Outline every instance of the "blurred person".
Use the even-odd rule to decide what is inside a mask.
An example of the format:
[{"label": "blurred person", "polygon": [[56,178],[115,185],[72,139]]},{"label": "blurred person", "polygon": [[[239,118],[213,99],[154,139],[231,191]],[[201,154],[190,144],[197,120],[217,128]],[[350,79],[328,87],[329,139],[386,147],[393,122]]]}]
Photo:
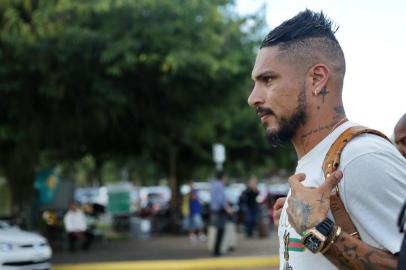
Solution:
[{"label": "blurred person", "polygon": [[[330,174],[325,179],[322,165],[329,148],[342,133],[357,125],[346,118],[342,100],[342,92],[345,69],[345,60],[343,52],[335,36],[336,29],[330,20],[322,13],[305,10],[272,30],[265,38],[258,53],[252,73],[255,84],[247,102],[255,108],[258,116],[266,129],[268,141],[274,146],[291,141],[299,159],[295,174],[288,179],[291,188],[280,215],[278,232],[280,244],[280,269],[395,269],[397,264],[397,254],[400,248],[401,238],[396,226],[397,215],[406,193],[406,162],[393,145],[384,138],[368,133],[358,136],[346,144],[335,172]],[[330,196],[334,187],[338,187],[340,197],[357,231],[344,231],[337,224],[340,220],[332,220],[330,205]]]},{"label": "blurred person", "polygon": [[93,238],[92,233],[88,230],[87,226],[86,217],[83,211],[79,208],[77,203],[73,201],[70,203],[69,208],[67,212],[64,217],[64,223],[65,229],[68,234],[69,247],[69,251],[73,252],[76,248],[76,242],[79,241],[81,242],[81,250],[87,250],[90,246],[92,242]]},{"label": "blurred person", "polygon": [[220,256],[221,254],[220,250],[223,239],[225,227],[227,219],[227,214],[231,212],[227,199],[225,191],[225,177],[223,172],[218,172],[215,179],[211,183],[210,189],[211,199],[210,203],[211,219],[211,225],[216,228],[216,233],[214,247],[213,256]]},{"label": "blurred person", "polygon": [[[400,270],[402,270],[406,269],[406,235],[404,235],[402,244],[401,249],[399,253],[399,261],[397,269]],[[406,202],[405,202],[401,210],[399,215],[397,224],[401,233],[404,233],[405,229],[406,217]]]},{"label": "blurred person", "polygon": [[257,187],[257,178],[253,175],[249,180],[246,188],[240,196],[240,204],[244,215],[244,219],[246,236],[249,238],[253,236],[255,229],[258,216],[260,209],[257,200],[258,194],[259,196],[259,191]]},{"label": "blurred person", "polygon": [[[189,231],[189,226],[190,208],[190,203],[189,205],[190,200],[191,190],[187,190],[183,192],[182,199],[181,211],[182,215],[182,226],[184,231]],[[188,186],[187,186],[188,188],[190,187]]]},{"label": "blurred person", "polygon": [[395,127],[394,131],[395,141],[397,147],[401,154],[406,158],[406,112],[399,120]]},{"label": "blurred person", "polygon": [[[399,120],[395,127],[394,131],[395,141],[397,147],[401,154],[406,158],[406,114],[404,114]],[[406,236],[404,236],[401,248],[399,255],[399,261],[398,270],[406,269]],[[405,211],[406,213],[406,201],[403,206],[399,215],[398,221],[398,225],[401,232],[404,233],[405,222],[406,218]]]},{"label": "blurred person", "polygon": [[204,241],[207,239],[203,231],[204,227],[204,223],[202,217],[202,207],[198,197],[198,191],[193,187],[193,183],[191,180],[188,185],[190,187],[190,191],[184,194],[183,198],[182,207],[182,212],[184,219],[184,227],[189,233],[189,239],[193,242],[198,241],[196,240]]},{"label": "blurred person", "polygon": [[204,225],[202,217],[202,207],[198,197],[198,192],[197,190],[193,188],[193,183],[191,183],[191,188],[189,204],[190,213],[189,220],[189,235],[192,240],[193,241],[197,239],[201,241],[205,241],[206,237],[203,231],[204,227]]}]

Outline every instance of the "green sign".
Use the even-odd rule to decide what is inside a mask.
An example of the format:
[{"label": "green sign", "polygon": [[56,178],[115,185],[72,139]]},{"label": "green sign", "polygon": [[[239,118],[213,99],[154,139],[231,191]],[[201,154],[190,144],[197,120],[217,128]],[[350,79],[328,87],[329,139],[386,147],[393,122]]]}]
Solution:
[{"label": "green sign", "polygon": [[110,214],[115,215],[127,214],[130,213],[130,193],[127,191],[109,191],[108,194],[108,205],[107,209]]}]

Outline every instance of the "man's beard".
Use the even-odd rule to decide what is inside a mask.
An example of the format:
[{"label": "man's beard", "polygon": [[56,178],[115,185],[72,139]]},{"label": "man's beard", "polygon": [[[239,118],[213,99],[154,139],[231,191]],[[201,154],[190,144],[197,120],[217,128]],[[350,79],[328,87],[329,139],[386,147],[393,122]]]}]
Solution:
[{"label": "man's beard", "polygon": [[279,126],[279,130],[273,130],[267,129],[267,139],[270,144],[274,147],[278,147],[292,140],[300,126],[305,124],[307,119],[307,115],[305,111],[306,107],[306,103],[305,90],[303,89],[298,96],[298,105],[294,113],[288,118],[284,117],[278,118]]}]

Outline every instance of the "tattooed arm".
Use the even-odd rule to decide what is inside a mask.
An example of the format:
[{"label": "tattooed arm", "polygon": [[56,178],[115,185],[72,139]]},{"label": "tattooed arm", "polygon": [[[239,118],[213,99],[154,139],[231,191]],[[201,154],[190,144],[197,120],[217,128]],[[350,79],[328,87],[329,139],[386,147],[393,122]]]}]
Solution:
[{"label": "tattooed arm", "polygon": [[341,270],[383,270],[396,269],[398,260],[396,256],[386,251],[372,247],[358,239],[343,232],[336,241],[325,254],[328,259]]},{"label": "tattooed arm", "polygon": [[[305,179],[305,174],[297,174],[289,178],[289,183],[291,187],[291,195],[288,200],[288,206],[287,210],[289,222],[296,231],[302,235],[304,231],[315,226],[326,218],[330,203],[330,192],[343,176],[341,171],[338,171],[327,178],[325,182],[318,188],[312,188],[303,186],[300,182]],[[396,269],[397,263],[397,257],[385,251],[373,247],[343,232],[325,254],[328,259],[341,270],[363,270]]]}]

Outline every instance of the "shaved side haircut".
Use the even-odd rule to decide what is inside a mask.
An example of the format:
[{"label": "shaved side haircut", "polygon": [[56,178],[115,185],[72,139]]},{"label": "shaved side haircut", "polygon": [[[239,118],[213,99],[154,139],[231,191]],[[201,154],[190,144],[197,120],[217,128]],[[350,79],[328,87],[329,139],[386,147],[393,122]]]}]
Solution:
[{"label": "shaved side haircut", "polygon": [[329,65],[333,72],[343,79],[345,74],[345,61],[344,54],[339,43],[335,37],[335,33],[338,29],[329,18],[324,15],[323,12],[317,13],[307,9],[298,14],[294,17],[284,22],[269,33],[262,42],[261,48],[277,46],[287,60],[306,69],[317,63],[324,63]]}]

